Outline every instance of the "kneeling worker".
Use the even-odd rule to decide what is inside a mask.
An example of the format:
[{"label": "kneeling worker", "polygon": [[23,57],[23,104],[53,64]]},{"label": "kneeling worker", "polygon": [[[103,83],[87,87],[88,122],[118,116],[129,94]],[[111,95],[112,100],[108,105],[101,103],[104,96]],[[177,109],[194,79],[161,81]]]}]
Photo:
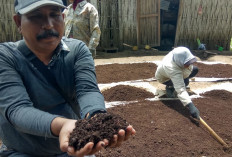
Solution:
[{"label": "kneeling worker", "polygon": [[194,57],[188,48],[184,47],[178,47],[176,48],[175,48],[171,51],[165,56],[160,64],[159,64],[155,74],[155,78],[161,83],[165,85],[166,85],[166,95],[170,98],[178,97],[184,106],[188,107],[193,118],[195,118],[199,119],[199,111],[192,102],[186,89],[188,87],[189,83],[189,78],[191,78],[195,76],[198,72],[198,68],[195,66],[193,66],[193,63],[197,61],[196,57]]}]

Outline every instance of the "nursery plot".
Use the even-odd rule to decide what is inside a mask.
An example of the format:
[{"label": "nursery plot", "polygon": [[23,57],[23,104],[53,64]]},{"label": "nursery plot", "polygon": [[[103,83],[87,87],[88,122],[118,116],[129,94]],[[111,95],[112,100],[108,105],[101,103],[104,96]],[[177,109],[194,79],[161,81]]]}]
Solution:
[{"label": "nursery plot", "polygon": [[124,81],[138,80],[142,79],[146,79],[154,77],[155,72],[157,67],[157,65],[153,63],[134,63],[130,64],[114,64],[100,65],[96,66],[96,72],[98,83],[108,83]]},{"label": "nursery plot", "polygon": [[[107,149],[98,153],[97,157],[114,157],[118,156],[123,157],[132,157],[136,156],[140,157],[163,156],[207,156],[218,157],[216,156],[227,157],[232,156],[229,152],[224,150],[222,145],[215,140],[203,126],[198,124],[189,117],[190,113],[181,103],[179,100],[149,101],[142,100],[138,102],[125,105],[120,105],[108,109],[108,111],[119,115],[124,118],[133,125],[137,132],[135,137],[131,139],[118,148],[114,149],[107,148]],[[232,93],[224,90],[216,90],[203,93],[201,98],[193,99],[193,101],[200,111],[202,117],[217,133],[227,144],[232,145],[232,133],[231,131],[232,127],[231,123],[232,119],[232,106],[230,102],[232,101]]]},{"label": "nursery plot", "polygon": [[[108,148],[98,153],[96,157],[128,157],[141,156],[145,157],[158,156],[186,156],[201,157],[205,156],[218,157],[227,157],[232,156],[231,149],[225,150],[219,142],[211,136],[207,129],[198,122],[190,117],[189,110],[183,106],[181,102],[177,99],[167,100],[163,99],[155,100],[150,100],[151,97],[155,97],[156,95],[150,93],[151,91],[141,85],[140,86],[135,86],[135,80],[145,81],[139,83],[144,83],[149,80],[142,80],[154,77],[157,66],[152,67],[152,63],[147,63],[143,65],[140,62],[140,67],[147,69],[146,74],[150,74],[145,77],[139,77],[140,72],[142,74],[144,70],[135,68],[131,68],[135,63],[130,64],[112,64],[97,66],[97,76],[100,86],[104,86],[103,94],[107,103],[112,102],[118,102],[115,106],[108,108],[108,111],[119,115],[125,119],[136,129],[136,136],[127,141],[120,147],[113,149]],[[217,134],[230,146],[232,145],[232,127],[231,123],[232,119],[232,95],[230,88],[232,83],[227,81],[227,86],[226,90],[218,90],[221,89],[213,86],[204,92],[198,84],[198,82],[190,83],[190,88],[192,84],[201,90],[197,91],[193,94],[192,100],[200,112],[200,115]],[[208,78],[232,78],[232,73],[231,72],[232,66],[228,64],[206,64],[201,62],[194,64],[198,66],[199,70],[197,77]],[[127,67],[135,72],[127,73]],[[103,81],[102,79],[104,75],[107,75],[107,79]],[[123,82],[126,81],[126,84],[122,85],[116,82]],[[136,73],[136,77],[132,76]],[[127,78],[123,78],[124,74]],[[120,70],[119,70],[118,65],[120,65]],[[110,65],[111,67],[107,68]]]}]

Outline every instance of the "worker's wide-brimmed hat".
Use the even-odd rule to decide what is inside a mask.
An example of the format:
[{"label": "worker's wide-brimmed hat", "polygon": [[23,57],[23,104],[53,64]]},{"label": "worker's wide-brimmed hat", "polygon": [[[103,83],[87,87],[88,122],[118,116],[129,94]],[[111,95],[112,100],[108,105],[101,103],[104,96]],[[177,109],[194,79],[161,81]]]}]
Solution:
[{"label": "worker's wide-brimmed hat", "polygon": [[20,14],[26,14],[34,10],[43,6],[51,5],[56,6],[63,8],[66,8],[63,4],[62,0],[15,0],[15,5],[14,3],[15,8],[15,12]]}]

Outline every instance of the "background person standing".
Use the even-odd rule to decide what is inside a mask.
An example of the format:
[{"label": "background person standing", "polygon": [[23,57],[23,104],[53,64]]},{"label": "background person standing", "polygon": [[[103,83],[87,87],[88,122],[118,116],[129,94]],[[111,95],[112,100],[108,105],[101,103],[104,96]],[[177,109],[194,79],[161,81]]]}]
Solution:
[{"label": "background person standing", "polygon": [[98,45],[100,40],[101,30],[100,32],[99,21],[98,12],[96,8],[91,4],[85,0],[70,0],[70,5],[64,10],[65,20],[65,36],[68,37],[75,38],[83,41],[88,47],[94,59],[96,56],[96,48]]}]

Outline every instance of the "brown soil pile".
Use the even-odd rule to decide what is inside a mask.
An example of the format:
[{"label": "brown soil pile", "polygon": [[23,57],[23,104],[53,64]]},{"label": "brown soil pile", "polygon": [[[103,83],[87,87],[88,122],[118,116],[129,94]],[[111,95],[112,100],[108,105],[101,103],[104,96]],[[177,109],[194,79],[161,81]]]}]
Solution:
[{"label": "brown soil pile", "polygon": [[154,77],[155,72],[157,67],[157,65],[152,63],[135,63],[131,64],[118,64],[100,65],[96,66],[96,71],[98,83],[109,83],[123,81],[138,80],[142,79],[146,79]]},{"label": "brown soil pile", "polygon": [[69,146],[73,146],[76,150],[78,150],[84,147],[88,142],[93,142],[95,146],[98,142],[104,140],[102,139],[107,139],[110,141],[115,133],[116,135],[120,129],[124,129],[125,130],[128,125],[126,121],[119,116],[114,114],[104,113],[99,113],[89,119],[77,120],[76,125],[76,127],[70,135],[69,142]]},{"label": "brown soil pile", "polygon": [[[137,80],[153,78],[155,76],[155,72],[157,68],[157,65],[153,63],[133,63],[131,64],[118,64],[100,65],[96,66],[96,72],[98,83],[108,83],[126,81]],[[198,75],[197,73],[196,77],[217,78],[231,78],[232,76],[232,65],[226,64],[209,64],[211,65],[200,63],[195,63],[194,65],[198,66],[199,70]]]},{"label": "brown soil pile", "polygon": [[211,90],[213,91],[209,91],[201,94],[200,95],[204,97],[209,97],[213,99],[216,99],[228,101],[226,100],[231,97],[232,93],[228,91],[224,90]]},{"label": "brown soil pile", "polygon": [[105,101],[130,101],[141,100],[147,98],[153,98],[154,96],[154,94],[145,90],[145,89],[138,88],[130,86],[123,85],[119,85],[114,87],[113,87],[102,92],[103,95],[105,99]]}]

